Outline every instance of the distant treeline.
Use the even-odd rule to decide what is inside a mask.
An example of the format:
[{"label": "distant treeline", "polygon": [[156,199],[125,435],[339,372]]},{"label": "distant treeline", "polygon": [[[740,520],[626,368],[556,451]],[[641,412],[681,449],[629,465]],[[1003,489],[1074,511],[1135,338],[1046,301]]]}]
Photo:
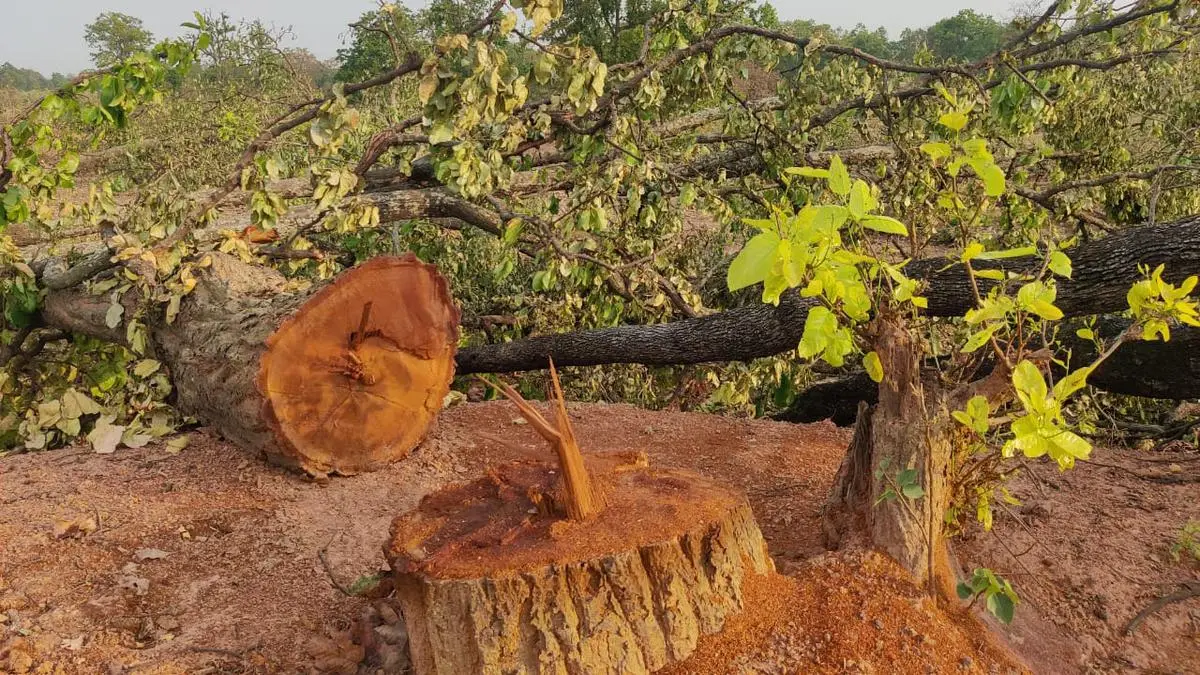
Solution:
[{"label": "distant treeline", "polygon": [[[917,57],[922,47],[927,47],[934,58],[952,61],[971,61],[996,51],[1010,28],[994,18],[967,9],[925,28],[903,30],[896,40],[890,39],[884,27],[872,29],[860,24],[849,30],[802,19],[782,22],[769,2],[758,8],[762,25],[782,29],[801,37],[813,37],[850,46],[882,58],[909,61]],[[399,7],[387,17],[396,25],[380,27],[381,13],[369,12],[352,25],[350,45],[341,49],[331,64],[321,63],[304,49],[287,51],[300,62],[301,70],[312,71],[318,85],[328,84],[330,68],[337,71],[332,80],[356,81],[373,75],[390,63],[393,48],[412,48],[422,41],[431,42],[436,35],[459,30],[474,20],[490,3],[485,0],[434,0],[425,9],[415,12]],[[569,3],[554,33],[581,35],[584,43],[596,49],[603,60],[614,62],[631,57],[641,45],[641,23],[659,7],[655,0],[631,0],[606,4],[588,0]],[[130,31],[142,31],[136,46],[148,46],[151,37],[136,18],[110,12],[102,15],[89,28],[88,40],[95,61]],[[5,63],[0,68],[0,87],[26,91],[55,88],[69,80],[70,76],[55,72],[48,78],[34,70]],[[226,33],[234,28],[226,16],[217,19]],[[399,44],[390,44],[385,36],[389,32]]]},{"label": "distant treeline", "polygon": [[10,88],[22,91],[28,91],[56,88],[68,82],[71,76],[58,73],[53,73],[48,79],[39,72],[32,69],[18,67],[5,61],[0,67],[0,88]]}]

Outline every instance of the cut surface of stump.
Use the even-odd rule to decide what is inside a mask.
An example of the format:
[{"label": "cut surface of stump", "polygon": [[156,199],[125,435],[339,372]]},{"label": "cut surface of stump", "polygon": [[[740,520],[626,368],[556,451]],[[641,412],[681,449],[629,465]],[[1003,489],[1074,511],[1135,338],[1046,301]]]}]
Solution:
[{"label": "cut surface of stump", "polygon": [[588,470],[605,499],[604,510],[583,522],[563,518],[557,500],[562,499],[561,476],[554,465],[531,462],[510,463],[492,469],[487,477],[427,495],[415,510],[396,519],[385,552],[395,574],[397,593],[406,620],[415,670],[419,675],[461,673],[646,673],[683,659],[694,650],[700,636],[719,631],[727,617],[741,610],[744,578],[774,572],[763,538],[744,497],[705,478],[685,471],[649,469],[642,455],[587,456]]},{"label": "cut surface of stump", "polygon": [[453,376],[459,317],[444,280],[433,267],[410,256],[376,258],[348,271],[307,300],[266,341],[267,348],[261,359],[257,384],[265,400],[262,413],[276,433],[283,451],[309,473],[353,473],[372,470],[406,456],[423,438],[441,408]]}]

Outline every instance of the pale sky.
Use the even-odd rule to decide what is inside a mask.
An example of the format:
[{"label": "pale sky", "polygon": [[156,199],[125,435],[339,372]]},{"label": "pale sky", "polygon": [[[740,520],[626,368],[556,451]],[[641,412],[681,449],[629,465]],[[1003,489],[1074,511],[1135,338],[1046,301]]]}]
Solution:
[{"label": "pale sky", "polygon": [[[103,11],[116,11],[139,17],[157,38],[181,33],[179,24],[191,20],[194,10],[224,11],[236,18],[259,18],[279,26],[291,26],[296,37],[291,46],[306,47],[322,60],[334,56],[347,30],[347,24],[378,3],[370,0],[103,0],[0,0],[3,18],[3,35],[0,39],[0,63],[8,61],[20,67],[36,69],[47,75],[54,71],[72,73],[91,66],[83,36],[84,27]],[[772,0],[782,19],[806,18],[848,28],[860,22],[872,27],[883,25],[895,36],[905,27],[923,27],[966,7],[1002,18],[1009,16],[1015,0],[852,0],[815,2],[802,0]],[[421,0],[407,0],[402,3],[416,8],[424,4]]]}]

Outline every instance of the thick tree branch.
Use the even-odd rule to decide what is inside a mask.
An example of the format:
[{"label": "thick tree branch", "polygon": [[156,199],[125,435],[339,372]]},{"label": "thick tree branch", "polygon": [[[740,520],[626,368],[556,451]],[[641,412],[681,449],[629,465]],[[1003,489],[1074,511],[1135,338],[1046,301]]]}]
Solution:
[{"label": "thick tree branch", "polygon": [[[757,304],[697,318],[650,326],[626,326],[539,337],[503,344],[468,348],[459,352],[459,373],[498,372],[544,369],[552,356],[557,364],[578,366],[623,363],[661,365],[750,360],[795,350],[802,336],[805,317],[815,301],[787,292],[778,307]],[[1137,227],[1073,249],[1074,278],[1058,280],[1057,304],[1068,317],[1126,310],[1126,295],[1130,286],[1141,277],[1137,266],[1167,264],[1166,277],[1176,281],[1200,271],[1200,219],[1191,219],[1169,224]],[[909,276],[926,281],[927,315],[943,317],[958,316],[974,306],[974,297],[964,268],[948,258],[916,260],[905,269]],[[979,265],[1016,271],[1035,272],[1043,265],[1041,256],[983,262]]]}]

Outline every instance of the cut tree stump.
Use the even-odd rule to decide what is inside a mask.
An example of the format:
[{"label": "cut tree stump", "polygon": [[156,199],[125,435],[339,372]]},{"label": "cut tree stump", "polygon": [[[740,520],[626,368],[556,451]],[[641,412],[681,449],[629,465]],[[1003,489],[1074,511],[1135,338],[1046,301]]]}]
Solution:
[{"label": "cut tree stump", "polygon": [[[161,313],[145,314],[148,354],[168,367],[174,388],[173,405],[247,451],[264,453],[269,460],[318,476],[371,471],[406,456],[423,438],[441,408],[453,376],[459,317],[446,283],[434,266],[421,263],[414,255],[376,258],[341,273],[333,282],[298,291],[289,289],[286,278],[273,270],[214,251],[209,267],[198,271],[196,288],[180,303],[178,316],[169,324]],[[41,313],[45,323],[119,342],[127,340],[125,323],[108,330],[103,320],[111,300],[76,289],[48,293]],[[125,318],[140,311],[135,293],[125,297]]]},{"label": "cut tree stump", "polygon": [[394,571],[397,593],[407,626],[416,674],[505,673],[634,674],[650,672],[688,657],[701,636],[719,631],[728,617],[742,609],[742,586],[748,577],[773,573],[774,567],[745,497],[699,476],[681,471],[650,469],[642,456],[587,457],[594,484],[605,497],[604,510],[584,521],[561,518],[561,475],[554,465],[520,461],[495,468],[484,478],[427,495],[415,510],[395,520],[385,553]]}]

